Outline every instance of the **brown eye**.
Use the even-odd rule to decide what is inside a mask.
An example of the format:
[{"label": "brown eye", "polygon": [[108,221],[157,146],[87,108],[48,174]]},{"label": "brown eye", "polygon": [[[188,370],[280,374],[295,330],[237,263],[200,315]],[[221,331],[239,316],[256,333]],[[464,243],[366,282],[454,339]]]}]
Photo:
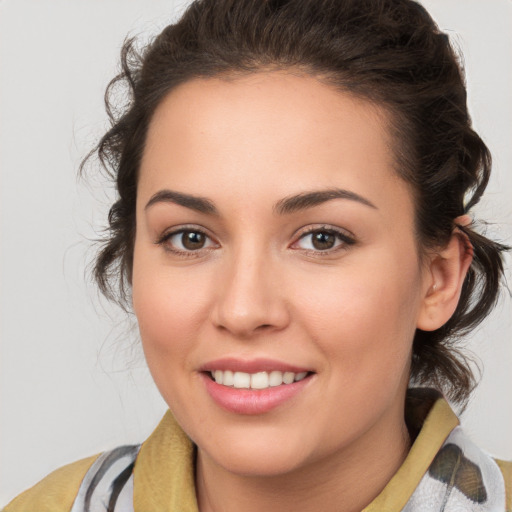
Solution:
[{"label": "brown eye", "polygon": [[332,250],[342,249],[354,244],[355,240],[340,230],[332,228],[320,228],[316,229],[313,229],[303,234],[292,247],[309,251],[324,252],[328,252]]},{"label": "brown eye", "polygon": [[206,237],[203,233],[195,231],[185,231],[181,233],[181,243],[185,249],[190,250],[196,250],[200,249],[204,247],[206,241]]},{"label": "brown eye", "polygon": [[336,236],[332,233],[324,231],[320,231],[312,233],[312,237],[311,242],[313,247],[318,250],[326,250],[330,249],[334,247],[336,243]]},{"label": "brown eye", "polygon": [[210,237],[200,230],[192,229],[182,229],[166,235],[160,240],[157,243],[164,246],[168,250],[175,253],[180,254],[197,252],[206,249],[213,248],[217,245]]}]

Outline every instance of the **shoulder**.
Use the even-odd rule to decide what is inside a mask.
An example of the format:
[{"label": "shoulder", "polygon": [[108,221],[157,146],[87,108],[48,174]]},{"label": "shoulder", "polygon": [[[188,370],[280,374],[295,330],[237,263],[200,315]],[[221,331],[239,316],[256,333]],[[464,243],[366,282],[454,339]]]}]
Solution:
[{"label": "shoulder", "polygon": [[[108,510],[131,510],[133,499],[141,504],[140,510],[159,510],[166,508],[161,503],[167,503],[168,493],[171,492],[171,498],[176,499],[180,510],[182,499],[192,503],[196,500],[193,488],[193,447],[191,442],[181,430],[168,411],[156,429],[142,445],[125,445],[73,463],[56,470],[33,487],[24,492],[8,504],[2,512],[73,512],[85,510],[103,510],[98,504],[108,504]],[[169,492],[168,481],[179,481],[179,485]],[[138,492],[134,493],[135,483],[138,479]]]},{"label": "shoulder", "polygon": [[504,478],[505,483],[506,495],[506,512],[512,512],[512,461],[506,461],[495,459],[495,461],[498,465]]},{"label": "shoulder", "polygon": [[38,483],[18,496],[6,506],[3,512],[66,512],[70,511],[84,477],[99,456],[97,455],[92,457],[86,458],[60,468],[50,474]]},{"label": "shoulder", "polygon": [[432,461],[429,467],[408,503],[409,508],[403,509],[407,512],[422,510],[421,505],[429,504],[445,511],[462,510],[474,512],[482,512],[490,510],[512,512],[511,491],[512,464],[495,459],[475,445],[458,425],[450,434]]},{"label": "shoulder", "polygon": [[103,503],[109,503],[109,510],[114,510],[118,498],[131,500],[133,483],[131,478],[140,445],[122,446],[100,454],[65,466],[53,472],[37,484],[17,497],[5,508],[2,512],[70,512],[88,510],[100,510]]},{"label": "shoulder", "polygon": [[445,400],[441,398],[435,398],[429,390],[411,390],[406,411],[406,420],[410,431],[418,433],[407,457],[402,466],[377,498],[365,511],[401,510],[403,512],[417,512],[425,510],[479,512],[489,511],[512,512],[512,463],[495,459],[473,443],[463,430],[457,417]]}]

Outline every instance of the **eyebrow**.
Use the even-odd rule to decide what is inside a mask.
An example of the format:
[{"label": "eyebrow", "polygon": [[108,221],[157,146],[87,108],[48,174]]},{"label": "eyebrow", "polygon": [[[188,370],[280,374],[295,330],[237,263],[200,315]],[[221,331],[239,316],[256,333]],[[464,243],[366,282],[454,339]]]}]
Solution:
[{"label": "eyebrow", "polygon": [[154,194],[145,206],[145,211],[151,206],[159,202],[172,203],[194,210],[200,213],[214,215],[218,215],[218,211],[212,201],[206,198],[183,193],[165,189]]},{"label": "eyebrow", "polygon": [[313,207],[334,199],[344,199],[357,202],[374,209],[378,209],[374,204],[367,199],[351,191],[336,188],[334,189],[306,192],[285,198],[277,202],[274,209],[279,215],[284,215]]},{"label": "eyebrow", "polygon": [[[344,199],[357,202],[374,209],[378,208],[367,199],[351,191],[336,188],[325,190],[306,192],[284,198],[278,201],[274,206],[274,211],[280,215],[285,215],[310,208],[335,199]],[[175,191],[164,189],[154,194],[145,206],[146,211],[152,205],[162,202],[167,203],[173,203],[194,210],[200,213],[212,215],[220,215],[213,202],[206,198]]]}]

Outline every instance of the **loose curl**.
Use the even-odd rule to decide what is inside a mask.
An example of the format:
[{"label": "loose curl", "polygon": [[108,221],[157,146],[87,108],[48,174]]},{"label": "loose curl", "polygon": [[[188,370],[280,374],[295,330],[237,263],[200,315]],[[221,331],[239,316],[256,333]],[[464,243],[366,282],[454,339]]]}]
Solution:
[{"label": "loose curl", "polygon": [[[139,169],[149,123],[155,110],[165,96],[178,85],[196,78],[228,77],[274,69],[289,69],[310,75],[339,89],[380,105],[387,111],[394,140],[396,171],[411,186],[415,199],[416,231],[420,256],[428,250],[444,247],[456,229],[464,233],[472,247],[474,258],[464,282],[458,308],[446,324],[432,332],[417,330],[414,338],[411,375],[413,382],[435,386],[455,402],[465,403],[476,382],[467,360],[454,345],[459,337],[475,328],[488,314],[496,302],[503,273],[502,252],[509,248],[480,235],[470,227],[455,226],[454,220],[470,210],[480,199],[489,181],[491,158],[488,148],[472,128],[467,106],[463,71],[446,35],[442,33],[424,8],[412,0],[198,0],[191,4],[177,23],[168,26],[145,48],[137,51],[134,39],[125,41],[121,55],[122,71],[109,85],[104,99],[112,126],[89,156],[97,152],[104,167],[117,184],[118,198],[110,210],[108,232],[95,264],[95,277],[104,295],[129,308],[135,232],[135,209]],[[126,95],[126,103],[119,107],[119,86]]]}]

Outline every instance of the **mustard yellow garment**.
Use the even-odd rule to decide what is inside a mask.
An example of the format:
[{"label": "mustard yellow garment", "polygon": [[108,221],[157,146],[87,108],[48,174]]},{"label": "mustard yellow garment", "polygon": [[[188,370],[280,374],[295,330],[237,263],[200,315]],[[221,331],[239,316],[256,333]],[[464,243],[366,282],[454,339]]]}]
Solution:
[{"label": "mustard yellow garment", "polygon": [[96,459],[98,455],[92,457],[86,458],[60,468],[50,474],[34,486],[24,492],[14,499],[4,510],[4,512],[69,512],[71,508],[83,478],[86,472]]},{"label": "mustard yellow garment", "polygon": [[[134,512],[198,512],[194,484],[194,446],[168,412],[150,437],[143,443],[136,460],[134,472]],[[430,409],[418,435],[404,463],[375,500],[365,508],[363,512],[399,512],[405,506],[443,444],[458,423],[458,419],[444,399],[438,399]],[[18,497],[5,508],[5,512],[69,512],[83,477],[97,457],[92,457],[61,468]],[[506,482],[507,491],[506,512],[512,512],[512,463],[497,461]]]}]

